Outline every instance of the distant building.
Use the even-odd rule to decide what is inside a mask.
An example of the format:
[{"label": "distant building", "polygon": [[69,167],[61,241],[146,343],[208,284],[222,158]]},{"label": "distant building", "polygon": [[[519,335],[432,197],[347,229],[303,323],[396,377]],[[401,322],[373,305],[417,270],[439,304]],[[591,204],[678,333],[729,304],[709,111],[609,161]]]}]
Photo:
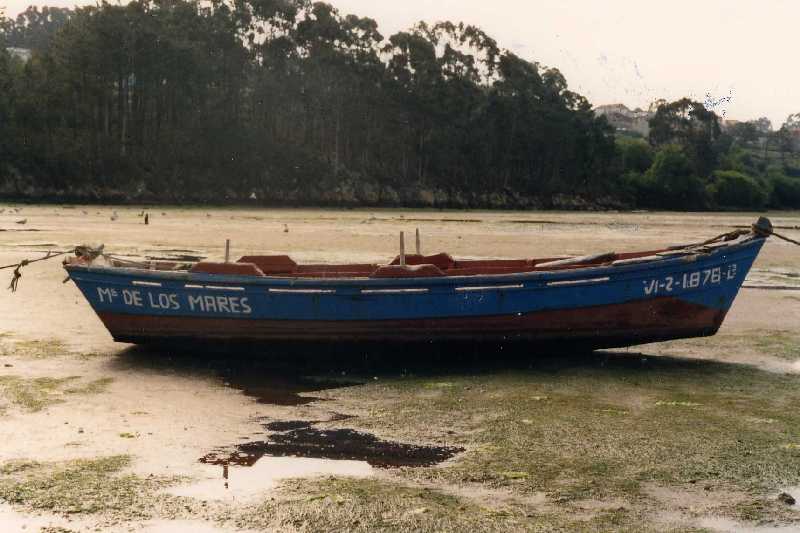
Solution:
[{"label": "distant building", "polygon": [[646,137],[650,134],[649,120],[655,115],[653,113],[637,108],[632,110],[623,104],[610,104],[596,107],[594,111],[599,116],[605,116],[608,121],[617,131],[622,132],[636,133]]},{"label": "distant building", "polygon": [[21,60],[21,61],[26,62],[30,60],[32,56],[32,52],[29,48],[7,47],[6,50],[11,56]]}]

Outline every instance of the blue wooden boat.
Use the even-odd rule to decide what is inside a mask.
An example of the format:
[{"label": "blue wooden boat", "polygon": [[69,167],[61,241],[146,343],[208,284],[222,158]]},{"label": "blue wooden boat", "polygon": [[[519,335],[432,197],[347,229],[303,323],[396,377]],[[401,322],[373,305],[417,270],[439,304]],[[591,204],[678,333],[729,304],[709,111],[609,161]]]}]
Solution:
[{"label": "blue wooden boat", "polygon": [[171,341],[238,341],[250,343],[280,341],[362,341],[519,340],[578,344],[590,348],[617,347],[680,338],[713,335],[720,327],[756,257],[772,230],[768,219],[762,219],[750,230],[739,230],[696,244],[632,253],[613,253],[583,257],[507,260],[456,260],[446,254],[402,256],[387,265],[299,265],[286,256],[248,256],[234,262],[181,263],[158,261],[134,262],[84,250],[65,263],[65,268],[116,341],[135,343],[159,343]]}]

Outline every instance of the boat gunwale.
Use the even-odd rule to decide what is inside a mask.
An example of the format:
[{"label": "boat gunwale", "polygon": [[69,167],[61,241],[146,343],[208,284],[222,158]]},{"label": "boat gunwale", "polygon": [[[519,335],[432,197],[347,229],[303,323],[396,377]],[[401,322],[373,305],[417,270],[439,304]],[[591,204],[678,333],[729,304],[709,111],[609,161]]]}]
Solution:
[{"label": "boat gunwale", "polygon": [[631,277],[636,277],[635,273],[681,265],[701,259],[707,261],[717,256],[741,251],[751,247],[763,245],[767,238],[757,235],[751,235],[744,239],[734,241],[708,251],[687,249],[687,255],[669,256],[633,264],[590,266],[563,270],[434,277],[386,278],[356,277],[336,278],[270,277],[196,273],[188,271],[172,271],[79,264],[64,264],[67,272],[84,272],[122,278],[136,277],[145,279],[178,282],[192,282],[200,284],[241,286],[261,286],[311,288],[316,287],[404,287],[469,285],[519,283],[529,281],[560,281],[615,274],[610,281]]}]

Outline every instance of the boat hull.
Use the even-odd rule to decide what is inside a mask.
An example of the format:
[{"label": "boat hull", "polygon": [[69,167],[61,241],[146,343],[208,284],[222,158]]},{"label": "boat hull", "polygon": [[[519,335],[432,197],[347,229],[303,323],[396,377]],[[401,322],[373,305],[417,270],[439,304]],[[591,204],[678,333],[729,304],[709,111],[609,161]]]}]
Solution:
[{"label": "boat hull", "polygon": [[666,297],[654,300],[576,309],[543,311],[520,315],[454,318],[396,320],[334,321],[250,320],[189,317],[161,317],[113,313],[99,313],[101,320],[117,341],[139,344],[168,341],[189,342],[200,339],[225,341],[254,342],[295,340],[300,341],[350,342],[357,341],[426,342],[434,340],[485,341],[525,341],[551,344],[557,340],[595,348],[616,347],[681,338],[714,335],[725,318],[725,311],[686,302],[679,299]]},{"label": "boat hull", "polygon": [[557,272],[541,272],[496,276],[473,276],[460,278],[311,280],[165,273],[96,267],[66,267],[115,340],[139,344],[200,341],[267,343],[278,341],[391,341],[395,342],[452,340],[485,341],[525,341],[599,348],[618,347],[681,338],[713,335],[719,329],[764,241],[755,239],[704,254],[671,258],[648,263]]}]

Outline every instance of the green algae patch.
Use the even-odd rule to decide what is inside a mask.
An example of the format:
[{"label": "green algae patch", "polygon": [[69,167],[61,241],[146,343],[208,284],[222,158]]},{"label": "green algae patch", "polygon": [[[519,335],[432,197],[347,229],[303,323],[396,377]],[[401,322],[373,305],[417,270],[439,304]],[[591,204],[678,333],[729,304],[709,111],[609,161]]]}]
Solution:
[{"label": "green algae patch", "polygon": [[43,511],[64,515],[98,515],[103,523],[108,524],[143,520],[162,515],[178,515],[177,506],[185,507],[187,502],[176,498],[165,497],[160,491],[166,487],[186,480],[176,477],[170,478],[153,476],[143,477],[124,472],[131,465],[131,457],[127,455],[115,455],[106,457],[49,463],[29,461],[13,461],[0,465],[0,501],[21,507],[29,511]]},{"label": "green algae patch", "polygon": [[61,389],[67,384],[74,381],[76,377],[58,378],[45,377],[33,378],[24,378],[17,376],[0,376],[0,394],[9,402],[29,412],[37,412],[52,404],[63,402]]},{"label": "green algae patch", "polygon": [[[483,507],[472,501],[431,488],[416,487],[389,480],[345,478],[332,477],[313,480],[293,480],[286,482],[276,496],[239,514],[235,522],[236,526],[242,528],[275,531],[291,530],[316,531],[417,531],[421,532],[446,531],[475,531],[500,532],[530,529],[535,522],[519,509],[510,507],[501,509]],[[546,524],[552,527],[553,521],[541,519],[542,531],[547,530]]]},{"label": "green algae patch", "polygon": [[[713,485],[719,508],[731,519],[744,520],[748,515],[723,502],[721,494],[737,494],[737,500],[757,500],[782,486],[800,485],[800,451],[792,447],[800,433],[800,376],[764,371],[745,365],[665,357],[646,357],[607,352],[584,357],[544,358],[530,362],[527,368],[465,373],[443,371],[437,378],[383,375],[379,381],[333,392],[342,412],[359,414],[353,425],[388,439],[465,447],[466,451],[439,468],[405,469],[396,475],[408,481],[446,485],[474,485],[494,490],[506,490],[519,497],[542,492],[559,510],[563,525],[574,514],[584,513],[593,526],[623,530],[654,519],[664,505],[642,488],[654,484],[686,491]],[[595,511],[578,511],[585,501],[619,501],[617,508]],[[452,384],[435,395],[424,394],[432,381]],[[776,519],[792,521],[789,515],[775,515]]]},{"label": "green algae patch", "polygon": [[43,359],[68,355],[73,355],[62,342],[54,340],[28,340],[12,339],[7,341],[5,339],[0,346],[0,354],[7,356],[11,356],[30,359]]},{"label": "green algae patch", "polygon": [[710,351],[719,354],[721,359],[726,359],[731,355],[752,353],[781,361],[794,362],[800,360],[800,334],[790,330],[751,330],[743,333],[729,334],[720,334],[713,337],[673,341],[659,345],[658,349],[666,353],[672,350],[681,353],[691,353],[699,351]]},{"label": "green algae patch", "polygon": [[76,387],[72,387],[65,390],[64,392],[68,394],[98,394],[106,392],[110,384],[114,382],[114,378],[107,377],[105,378],[100,378],[89,382]]},{"label": "green algae patch", "polygon": [[45,377],[27,378],[14,375],[0,376],[0,398],[4,399],[7,404],[13,405],[27,412],[38,412],[51,405],[64,402],[68,395],[80,395],[99,394],[105,391],[109,384],[113,382],[113,378],[102,378],[85,383],[80,383],[81,376],[70,376],[62,378]]},{"label": "green algae patch", "polygon": [[665,401],[657,401],[655,405],[657,406],[680,407],[697,407],[701,405],[700,403],[685,401]]},{"label": "green algae patch", "polygon": [[763,335],[756,335],[748,336],[753,344],[760,352],[771,355],[777,358],[790,361],[791,362],[800,360],[800,335],[792,332],[782,331],[767,332]]},{"label": "green algae patch", "polygon": [[127,456],[114,456],[89,460],[78,460],[65,463],[47,464],[37,464],[33,467],[15,471],[10,475],[0,480],[0,499],[30,508],[68,514],[81,513],[95,513],[113,509],[117,510],[132,507],[137,497],[137,492],[145,488],[146,483],[132,475],[119,475],[119,471],[129,465],[131,459]]},{"label": "green algae patch", "polygon": [[52,339],[19,339],[9,335],[0,335],[0,357],[14,357],[22,359],[32,359],[37,360],[69,357],[73,358],[86,359],[106,355],[101,353],[89,352],[77,352],[71,349],[64,343],[58,340]]},{"label": "green algae patch", "polygon": [[392,478],[353,478],[333,477],[285,481],[278,491],[260,503],[236,513],[228,523],[238,528],[272,531],[341,531],[364,532],[370,531],[403,532],[407,531],[428,532],[450,531],[457,532],[501,532],[518,531],[541,532],[564,531],[590,532],[601,531],[657,531],[656,527],[647,524],[639,511],[616,504],[601,505],[591,517],[572,509],[567,514],[554,503],[515,498],[504,493],[497,494],[477,488],[473,493],[471,486],[440,486],[420,485]]}]

